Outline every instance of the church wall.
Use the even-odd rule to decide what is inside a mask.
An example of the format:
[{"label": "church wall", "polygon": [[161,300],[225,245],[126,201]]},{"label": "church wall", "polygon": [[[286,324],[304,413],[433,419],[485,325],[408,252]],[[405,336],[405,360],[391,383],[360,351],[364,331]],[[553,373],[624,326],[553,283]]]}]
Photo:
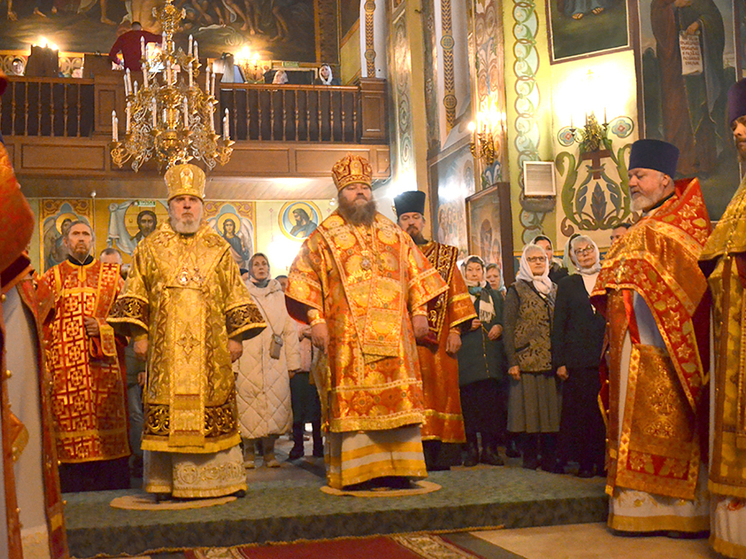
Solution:
[{"label": "church wall", "polygon": [[341,42],[340,51],[340,77],[342,84],[353,83],[356,79],[360,77],[362,68],[361,63],[360,40],[360,27],[358,22],[349,33],[345,36]]},{"label": "church wall", "polygon": [[[106,246],[113,246],[122,253],[124,263],[131,263],[131,254],[138,241],[137,215],[146,210],[155,213],[159,224],[167,219],[166,200],[154,199],[126,200],[122,199],[47,199],[31,198],[29,202],[36,219],[37,225],[29,246],[29,253],[32,264],[40,273],[64,257],[60,251],[62,226],[65,219],[82,219],[92,224],[95,239],[93,252],[97,257]],[[225,234],[225,220],[233,220],[239,240],[233,242],[246,250],[241,254],[233,253],[240,267],[246,267],[249,255],[259,252],[267,254],[274,276],[287,272],[308,231],[293,230],[297,224],[294,210],[302,209],[314,224],[318,224],[336,209],[336,200],[235,201],[209,201],[205,202],[205,219],[220,235]]]}]

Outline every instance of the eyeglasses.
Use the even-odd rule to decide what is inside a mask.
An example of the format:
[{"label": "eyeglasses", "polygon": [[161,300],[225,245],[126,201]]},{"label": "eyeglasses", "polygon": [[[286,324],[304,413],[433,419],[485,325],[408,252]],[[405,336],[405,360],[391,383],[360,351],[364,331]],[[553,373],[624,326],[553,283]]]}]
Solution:
[{"label": "eyeglasses", "polygon": [[594,251],[593,247],[588,246],[588,247],[581,249],[574,249],[574,253],[577,255],[585,256],[585,255],[589,254]]},{"label": "eyeglasses", "polygon": [[537,263],[546,262],[546,257],[544,256],[537,256],[533,257],[526,257],[526,260],[530,263]]}]

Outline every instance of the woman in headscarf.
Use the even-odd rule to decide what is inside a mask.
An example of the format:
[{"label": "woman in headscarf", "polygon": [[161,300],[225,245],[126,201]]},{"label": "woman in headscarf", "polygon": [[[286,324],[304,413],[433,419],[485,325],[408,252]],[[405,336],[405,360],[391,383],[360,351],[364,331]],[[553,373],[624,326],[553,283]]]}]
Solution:
[{"label": "woman in headscarf", "polygon": [[556,461],[556,436],[559,429],[560,409],[560,398],[559,389],[552,365],[551,333],[556,291],[556,285],[549,279],[548,258],[543,247],[531,244],[524,248],[516,281],[507,291],[504,313],[504,345],[509,369],[510,381],[508,412],[508,430],[513,433],[524,433],[523,468],[537,469],[540,455],[542,469],[553,472]]},{"label": "woman in headscarf", "polygon": [[591,477],[604,471],[604,426],[597,399],[601,387],[599,371],[605,328],[605,320],[590,303],[589,295],[592,291],[601,267],[598,247],[588,236],[580,235],[572,238],[570,251],[577,273],[561,280],[558,286],[553,326],[552,343],[553,364],[557,369],[557,375],[562,381],[562,406],[559,437],[559,448],[560,462],[575,460],[579,463],[578,477]]},{"label": "woman in headscarf", "polygon": [[[504,461],[498,453],[500,407],[505,400],[499,396],[504,377],[504,353],[501,345],[503,300],[484,280],[484,263],[479,256],[471,256],[466,260],[464,274],[467,287],[478,317],[468,324],[468,330],[461,335],[462,344],[458,354],[460,394],[468,452],[463,466],[471,467],[480,462],[493,465],[503,465]],[[482,450],[480,455],[477,433],[481,434]]]}]

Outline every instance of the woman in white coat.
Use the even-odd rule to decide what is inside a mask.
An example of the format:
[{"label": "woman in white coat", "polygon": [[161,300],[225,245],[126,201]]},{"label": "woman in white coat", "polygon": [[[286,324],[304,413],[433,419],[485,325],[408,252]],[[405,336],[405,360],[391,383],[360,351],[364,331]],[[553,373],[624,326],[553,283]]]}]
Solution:
[{"label": "woman in white coat", "polygon": [[270,278],[270,268],[267,256],[257,252],[249,261],[250,280],[246,284],[268,326],[261,334],[243,342],[243,354],[237,363],[237,399],[241,434],[244,441],[244,458],[246,467],[254,467],[253,451],[256,440],[261,439],[265,466],[280,467],[274,455],[274,445],[278,436],[290,431],[292,424],[290,385],[290,373],[300,369],[300,357],[297,331],[295,323],[286,310],[284,293],[278,281]]}]

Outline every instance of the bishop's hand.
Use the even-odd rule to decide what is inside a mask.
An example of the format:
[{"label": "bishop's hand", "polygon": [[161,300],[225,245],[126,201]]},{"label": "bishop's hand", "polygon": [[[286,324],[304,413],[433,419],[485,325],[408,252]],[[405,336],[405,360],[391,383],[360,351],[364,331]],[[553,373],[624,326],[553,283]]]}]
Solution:
[{"label": "bishop's hand", "polygon": [[327,353],[328,344],[329,340],[327,323],[321,322],[316,324],[311,327],[311,336],[312,342],[314,346],[320,349],[325,353]]},{"label": "bishop's hand", "polygon": [[423,338],[428,334],[429,328],[428,323],[427,316],[423,315],[414,315],[412,318],[412,322],[414,334],[415,338],[419,340]]}]

